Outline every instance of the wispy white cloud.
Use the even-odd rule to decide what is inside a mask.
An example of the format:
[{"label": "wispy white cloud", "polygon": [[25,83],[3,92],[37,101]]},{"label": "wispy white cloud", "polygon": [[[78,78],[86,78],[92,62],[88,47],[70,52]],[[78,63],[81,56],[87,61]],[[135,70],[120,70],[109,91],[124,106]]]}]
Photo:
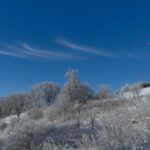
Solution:
[{"label": "wispy white cloud", "polygon": [[65,59],[69,60],[70,58],[70,60],[75,59],[81,59],[81,57],[75,56],[70,55],[62,52],[59,52],[48,50],[35,48],[27,44],[23,43],[22,43],[18,45],[14,45],[6,44],[4,46],[0,46],[2,47],[0,50],[0,55],[4,55],[14,57],[28,59],[32,59],[37,58],[53,60],[60,60]]},{"label": "wispy white cloud", "polygon": [[71,59],[80,58],[75,56],[74,56],[64,53],[63,53],[52,51],[47,50],[39,49],[34,48],[26,44],[22,44],[22,47],[27,51],[24,51],[28,54],[39,57],[48,58],[55,58],[53,59],[58,58]]},{"label": "wispy white cloud", "polygon": [[82,45],[72,42],[61,37],[58,37],[56,40],[56,42],[73,50],[80,51],[92,54],[99,56],[109,57],[113,57],[114,55],[106,51],[101,50],[93,47]]},{"label": "wispy white cloud", "polygon": [[126,54],[128,58],[129,57],[135,59],[141,59],[141,56],[139,54],[135,53],[128,53]]},{"label": "wispy white cloud", "polygon": [[30,57],[29,56],[23,55],[23,54],[16,51],[8,50],[4,49],[0,49],[0,55],[11,56],[11,57],[22,58],[26,59]]}]

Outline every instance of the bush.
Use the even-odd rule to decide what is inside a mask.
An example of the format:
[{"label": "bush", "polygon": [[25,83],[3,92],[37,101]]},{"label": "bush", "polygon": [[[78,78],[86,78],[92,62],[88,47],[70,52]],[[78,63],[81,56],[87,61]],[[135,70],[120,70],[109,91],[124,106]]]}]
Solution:
[{"label": "bush", "polygon": [[6,123],[0,123],[0,130],[2,131],[7,128],[8,124]]},{"label": "bush", "polygon": [[46,118],[49,118],[47,119],[51,121],[55,120],[59,119],[61,119],[59,118],[63,116],[64,118],[66,113],[67,115],[72,108],[73,110],[73,104],[69,102],[66,98],[65,100],[64,97],[60,95],[59,99],[60,98],[57,102],[57,103],[54,104],[50,106],[45,110],[45,114]]},{"label": "bush", "polygon": [[29,126],[21,125],[23,126],[18,126],[18,128],[15,128],[15,129],[11,131],[11,133],[8,138],[6,144],[6,150],[22,150],[20,149],[25,150],[31,150],[33,145],[32,146],[33,136],[33,127],[32,127],[28,125]]}]

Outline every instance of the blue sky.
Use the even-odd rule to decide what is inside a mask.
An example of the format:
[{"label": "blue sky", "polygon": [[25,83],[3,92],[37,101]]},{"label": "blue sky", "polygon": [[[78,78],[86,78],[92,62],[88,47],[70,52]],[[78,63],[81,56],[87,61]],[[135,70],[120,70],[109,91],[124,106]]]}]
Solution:
[{"label": "blue sky", "polygon": [[68,68],[77,68],[79,71],[79,75],[82,81],[88,82],[94,89],[98,89],[99,85],[105,83],[110,85],[113,90],[116,90],[126,83],[133,83],[139,81],[150,81],[150,10],[149,8],[150,4],[149,0],[98,0],[62,0],[12,0],[2,0],[0,3],[0,69],[1,73],[0,78],[0,96],[3,96],[13,92],[28,91],[32,85],[39,82],[48,80],[58,83],[62,86],[66,80],[64,76],[65,73]]}]

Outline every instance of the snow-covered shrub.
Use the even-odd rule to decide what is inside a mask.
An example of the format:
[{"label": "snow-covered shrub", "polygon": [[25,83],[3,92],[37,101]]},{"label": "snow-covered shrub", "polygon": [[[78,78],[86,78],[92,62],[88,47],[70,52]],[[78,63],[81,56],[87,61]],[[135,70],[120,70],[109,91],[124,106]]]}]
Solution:
[{"label": "snow-covered shrub", "polygon": [[42,118],[43,116],[43,112],[41,108],[38,108],[36,107],[32,109],[28,112],[28,117],[31,119],[37,120]]},{"label": "snow-covered shrub", "polygon": [[36,132],[35,126],[35,122],[25,122],[27,123],[22,123],[15,126],[17,127],[12,128],[9,132],[9,134],[8,139],[4,142],[6,142],[5,145],[6,143],[5,148],[6,146],[5,150],[32,150],[34,147],[34,142],[33,144],[34,139],[34,135]]},{"label": "snow-covered shrub", "polygon": [[5,146],[4,141],[3,139],[0,139],[0,150],[5,150]]},{"label": "snow-covered shrub", "polygon": [[0,131],[2,131],[7,128],[8,124],[4,122],[2,123],[0,123]]},{"label": "snow-covered shrub", "polygon": [[55,103],[47,108],[46,109],[44,112],[44,114],[46,117],[47,118],[52,121],[52,120],[56,120],[58,119],[59,121],[60,117],[64,116],[65,118],[65,115],[68,111],[69,113],[69,110],[73,109],[73,107],[72,103],[71,103],[66,99],[65,99],[59,95],[61,99],[60,99]]}]

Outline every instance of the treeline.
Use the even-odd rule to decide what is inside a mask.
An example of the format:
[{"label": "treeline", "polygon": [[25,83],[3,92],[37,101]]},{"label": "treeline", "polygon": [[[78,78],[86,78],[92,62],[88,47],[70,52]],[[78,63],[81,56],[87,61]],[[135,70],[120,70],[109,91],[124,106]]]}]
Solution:
[{"label": "treeline", "polygon": [[108,86],[104,85],[101,86],[99,91],[95,93],[93,89],[91,88],[89,84],[81,82],[80,79],[77,74],[77,70],[73,69],[69,69],[66,73],[67,81],[62,89],[61,89],[59,85],[53,82],[43,82],[35,85],[31,88],[30,92],[25,94],[23,93],[15,93],[11,95],[4,97],[2,101],[0,101],[0,117],[3,117],[8,116],[12,114],[16,114],[17,115],[19,120],[19,118],[21,113],[28,110],[35,108],[47,107],[58,101],[65,102],[63,101],[68,102],[73,104],[76,103],[85,104],[88,100],[95,99],[103,99],[107,98],[111,96]]}]

